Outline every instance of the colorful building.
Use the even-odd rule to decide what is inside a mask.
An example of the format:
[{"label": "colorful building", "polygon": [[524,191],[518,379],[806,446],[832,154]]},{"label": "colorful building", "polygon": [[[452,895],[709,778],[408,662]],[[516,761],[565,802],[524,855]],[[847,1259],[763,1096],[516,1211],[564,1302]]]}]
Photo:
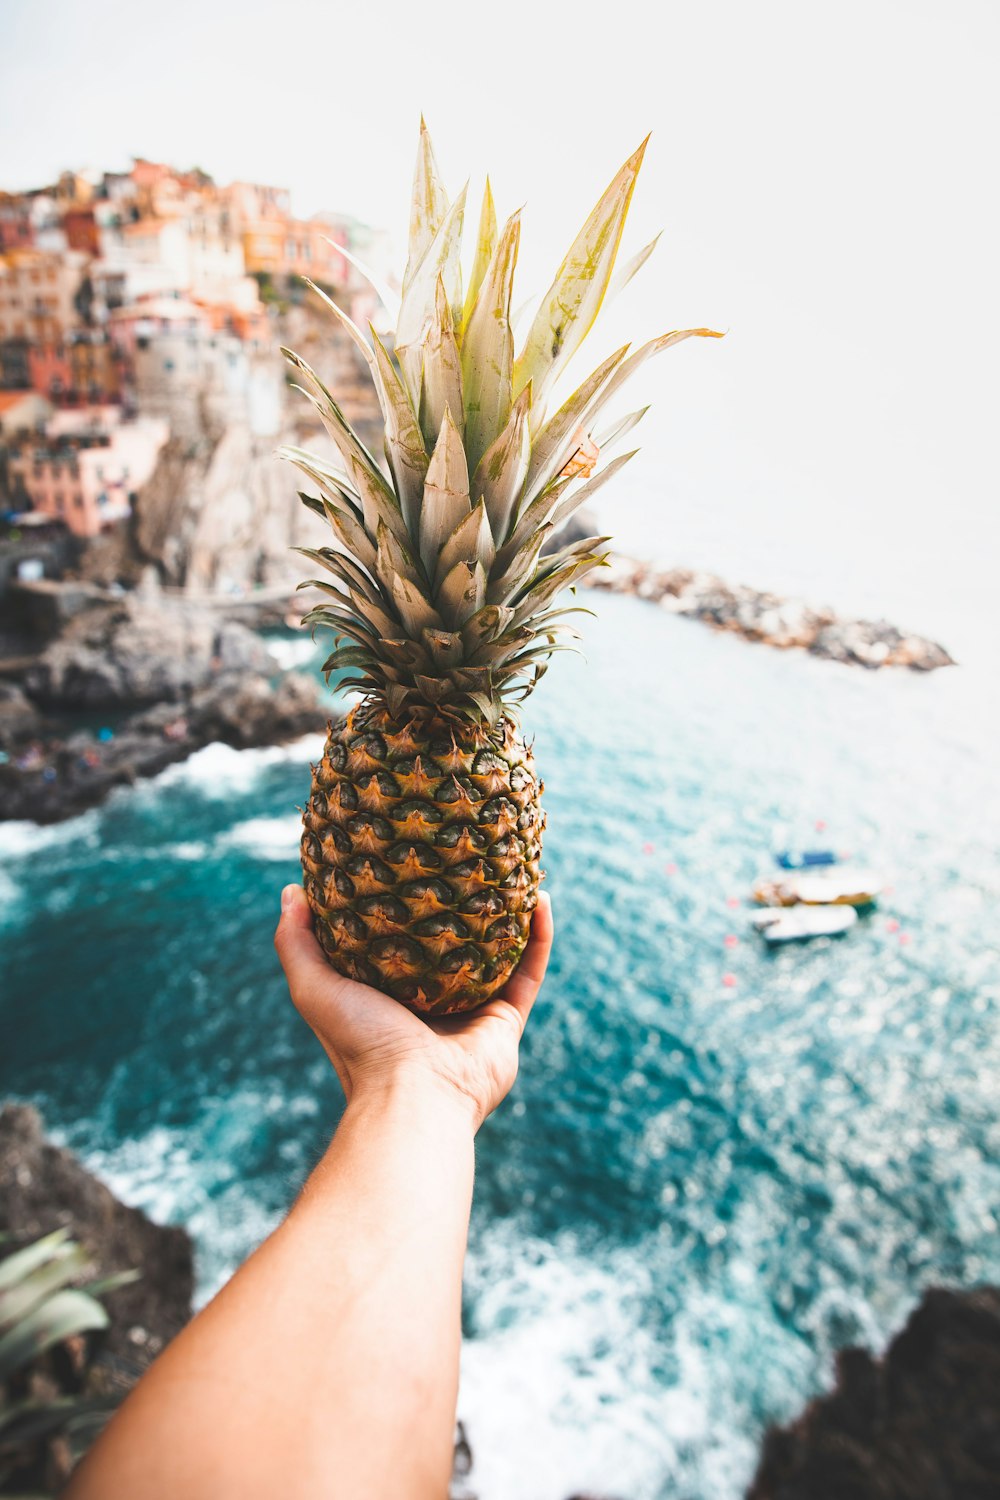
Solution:
[{"label": "colorful building", "polygon": [[87,258],[81,251],[68,251],[62,254],[33,249],[12,251],[0,257],[0,340],[25,339],[32,343],[60,342],[77,323],[80,317],[75,301],[85,274]]},{"label": "colorful building", "polygon": [[[164,420],[145,416],[129,422],[120,421],[114,408],[83,413],[67,413],[49,420],[45,437],[26,441],[11,450],[7,461],[10,488],[28,496],[33,511],[62,521],[74,535],[89,539],[130,516],[133,497],[151,475],[158,457],[169,436],[169,426]],[[77,416],[75,426],[65,420]]]}]

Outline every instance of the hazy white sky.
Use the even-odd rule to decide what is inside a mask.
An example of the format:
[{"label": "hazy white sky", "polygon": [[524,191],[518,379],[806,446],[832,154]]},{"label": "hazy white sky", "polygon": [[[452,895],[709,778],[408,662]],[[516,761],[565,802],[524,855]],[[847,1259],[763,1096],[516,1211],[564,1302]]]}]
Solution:
[{"label": "hazy white sky", "polygon": [[909,608],[911,624],[934,626],[933,604],[914,617],[933,580],[955,602],[992,583],[997,547],[1000,308],[996,157],[1000,134],[1000,5],[986,0],[689,0],[683,4],[428,3],[148,3],[144,0],[0,0],[0,184],[21,187],[49,180],[63,165],[125,165],[132,153],[203,166],[222,181],[241,176],[290,185],[298,212],[339,207],[399,230],[404,222],[417,119],[426,112],[449,188],[490,169],[501,211],[525,202],[521,295],[537,290],[611,173],[648,130],[654,131],[628,229],[633,248],[664,227],[659,253],[612,314],[580,376],[618,336],[704,322],[731,330],[725,343],[683,344],[637,380],[634,404],[655,399],[629,483],[603,518],[629,542],[652,541],[663,558],[723,565],[759,582],[821,590],[841,601]]}]

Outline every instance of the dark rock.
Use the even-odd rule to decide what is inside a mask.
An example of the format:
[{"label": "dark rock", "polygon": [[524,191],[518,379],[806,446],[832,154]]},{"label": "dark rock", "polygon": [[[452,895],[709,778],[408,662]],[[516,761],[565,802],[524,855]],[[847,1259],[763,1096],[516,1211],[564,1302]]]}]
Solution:
[{"label": "dark rock", "polygon": [[289,674],[274,684],[268,676],[223,673],[195,692],[131,716],[106,740],[81,731],[64,737],[51,729],[44,736],[21,739],[7,749],[7,764],[0,764],[0,820],[15,818],[51,823],[78,813],[103,801],[112,788],[154,775],[213,741],[221,741],[240,749],[282,742],[325,729],[330,713],[321,702],[318,684],[305,674]]},{"label": "dark rock", "polygon": [[42,731],[44,719],[22,690],[16,683],[0,681],[0,749],[6,750],[16,742]]},{"label": "dark rock", "polygon": [[840,620],[829,608],[815,609],[801,600],[784,598],[743,585],[731,585],[715,575],[683,569],[660,571],[635,559],[614,555],[610,567],[590,581],[595,588],[635,595],[676,613],[699,619],[718,629],[731,631],[748,640],[765,643],[780,649],[799,648],[825,658],[866,667],[901,666],[925,672],[955,663],[941,644],[913,634],[905,634],[887,621]]},{"label": "dark rock", "polygon": [[765,1438],[761,1462],[746,1500],[947,1500],[994,1500],[1000,1493],[1000,1288],[986,1287],[963,1292],[928,1290],[903,1331],[894,1338],[881,1360],[856,1347],[838,1355],[835,1391],[817,1400],[789,1427],[772,1429]]},{"label": "dark rock", "polygon": [[111,1292],[103,1299],[112,1320],[104,1350],[126,1374],[137,1375],[192,1316],[193,1248],[184,1228],[154,1225],[140,1210],[125,1206],[68,1151],[46,1142],[38,1112],[30,1106],[10,1103],[0,1109],[0,1231],[27,1243],[62,1226],[91,1254],[95,1275],[101,1278],[133,1268],[142,1272],[139,1281]]},{"label": "dark rock", "polygon": [[100,604],[70,621],[60,637],[26,670],[21,681],[25,691],[40,706],[61,709],[131,707],[163,701],[179,702],[188,694],[212,683],[220,673],[233,672],[266,674],[274,670],[273,661],[262,642],[246,627],[219,617],[210,610],[194,608],[181,601],[148,600],[133,594],[118,602]]}]

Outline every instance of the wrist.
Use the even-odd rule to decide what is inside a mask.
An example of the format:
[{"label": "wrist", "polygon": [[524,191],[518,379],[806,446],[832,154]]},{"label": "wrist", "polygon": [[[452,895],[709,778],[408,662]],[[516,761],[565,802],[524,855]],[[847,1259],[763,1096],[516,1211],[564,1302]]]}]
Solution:
[{"label": "wrist", "polygon": [[383,1071],[369,1078],[363,1076],[355,1081],[349,1096],[345,1113],[349,1116],[365,1115],[386,1120],[397,1118],[454,1136],[473,1136],[482,1121],[482,1112],[478,1101],[458,1085],[430,1069],[417,1064],[411,1064],[387,1073]]}]

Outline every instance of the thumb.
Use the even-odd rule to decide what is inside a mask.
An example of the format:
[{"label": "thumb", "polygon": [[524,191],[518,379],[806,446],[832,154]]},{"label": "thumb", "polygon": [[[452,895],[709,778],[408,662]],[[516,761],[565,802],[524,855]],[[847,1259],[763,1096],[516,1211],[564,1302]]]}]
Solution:
[{"label": "thumb", "polygon": [[329,976],[330,972],[321,948],[314,934],[312,913],[303,889],[296,885],[288,885],[281,892],[281,915],[274,939],[275,946],[293,997],[312,981]]}]

